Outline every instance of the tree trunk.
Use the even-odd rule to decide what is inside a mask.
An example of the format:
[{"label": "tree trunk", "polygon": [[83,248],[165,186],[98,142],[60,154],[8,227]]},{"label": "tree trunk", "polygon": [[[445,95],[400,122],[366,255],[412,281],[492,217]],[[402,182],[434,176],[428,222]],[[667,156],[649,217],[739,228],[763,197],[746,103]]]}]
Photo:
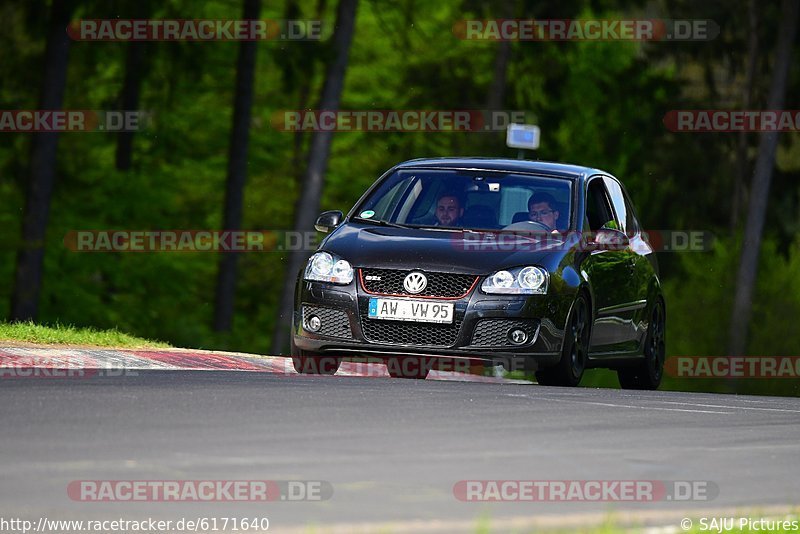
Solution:
[{"label": "tree trunk", "polygon": [[[753,178],[748,210],[748,215],[738,275],[730,332],[730,356],[740,356],[746,353],[747,338],[752,309],[752,299],[756,282],[762,235],[768,202],[768,198],[778,140],[778,131],[761,133],[758,155]],[[775,58],[775,63],[767,106],[768,110],[780,110],[784,105],[787,87],[792,47],[797,29],[799,0],[784,0],[782,4],[783,15],[780,26]]]},{"label": "tree trunk", "polygon": [[[758,36],[759,18],[759,9],[755,0],[749,0],[749,18],[748,51],[747,62],[745,68],[745,82],[742,94],[743,110],[751,109],[753,90],[755,84],[759,44]],[[731,206],[730,225],[731,232],[735,233],[739,223],[742,200],[744,196],[746,178],[748,174],[748,159],[747,155],[748,145],[748,133],[743,131],[738,134],[737,161],[737,167],[735,176]]]},{"label": "tree trunk", "polygon": [[[511,55],[511,40],[504,40],[499,43],[494,62],[493,77],[487,98],[487,102],[486,107],[488,111],[496,111],[501,109],[504,103],[507,84],[507,74],[508,66]],[[513,0],[505,0],[501,7],[502,11],[501,16],[504,19],[508,19],[514,16],[514,4]]]},{"label": "tree trunk", "polygon": [[[334,56],[328,67],[320,101],[319,110],[338,111],[344,83],[350,47],[354,31],[356,11],[358,0],[340,0],[338,7],[336,27],[333,39]],[[319,131],[312,135],[308,165],[303,181],[303,187],[296,205],[294,229],[299,232],[313,231],[313,226],[319,207],[330,150],[333,132],[329,131]],[[282,353],[287,347],[293,309],[293,301],[296,276],[309,257],[311,251],[295,250],[289,253],[277,318],[270,351],[274,354]]]},{"label": "tree trunk", "polygon": [[[139,103],[140,83],[145,43],[131,41],[126,44],[127,49],[126,53],[125,76],[121,97],[121,111],[134,111],[138,109]],[[133,140],[134,132],[130,131],[117,132],[116,163],[117,170],[125,171],[130,169],[132,161]]]},{"label": "tree trunk", "polygon": [[[223,230],[239,230],[242,224],[243,212],[243,196],[247,173],[247,158],[252,105],[257,41],[242,41],[240,44],[237,68],[236,88],[230,146],[223,225]],[[224,252],[220,254],[215,306],[214,329],[218,331],[230,331],[234,312],[237,271],[237,252]],[[257,19],[260,11],[260,0],[244,0],[244,19]]]},{"label": "tree trunk", "polygon": [[[294,81],[297,77],[296,72],[302,71],[303,75],[299,77],[298,101],[297,110],[304,110],[308,108],[311,92],[311,87],[316,70],[319,57],[319,42],[303,43],[308,47],[299,64],[292,64],[290,74],[287,78],[287,86],[290,90],[294,88]],[[294,134],[293,139],[292,167],[294,171],[293,178],[298,188],[302,183],[304,173],[303,164],[304,157],[303,148],[306,132],[299,128]],[[287,4],[287,19],[300,18],[300,12],[295,0],[291,0]],[[326,0],[317,0],[314,20],[322,20],[327,4]]]},{"label": "tree trunk", "polygon": [[494,64],[494,74],[487,100],[487,110],[492,111],[500,110],[505,100],[505,95],[507,84],[507,69],[511,53],[511,45],[510,41],[506,40],[500,42]]},{"label": "tree trunk", "polygon": [[[37,132],[32,134],[30,171],[22,224],[22,244],[16,259],[15,285],[11,300],[11,320],[31,320],[36,319],[43,272],[44,244],[56,171],[58,133]],[[66,83],[70,40],[65,30],[70,21],[73,4],[73,0],[54,0],[51,9],[44,60],[44,71],[39,109],[46,110],[61,110]]]}]

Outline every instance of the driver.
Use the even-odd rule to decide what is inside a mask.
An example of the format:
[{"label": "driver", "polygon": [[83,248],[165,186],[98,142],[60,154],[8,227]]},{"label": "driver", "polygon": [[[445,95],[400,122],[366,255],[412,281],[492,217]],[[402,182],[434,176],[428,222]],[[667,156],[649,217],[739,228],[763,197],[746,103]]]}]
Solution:
[{"label": "driver", "polygon": [[456,192],[446,192],[438,198],[435,214],[437,226],[462,226],[462,218],[464,211],[460,198]]},{"label": "driver", "polygon": [[556,223],[559,218],[559,212],[556,208],[556,203],[554,198],[549,193],[537,192],[532,195],[528,202],[528,212],[529,220],[548,226],[548,230],[552,230],[556,229]]}]

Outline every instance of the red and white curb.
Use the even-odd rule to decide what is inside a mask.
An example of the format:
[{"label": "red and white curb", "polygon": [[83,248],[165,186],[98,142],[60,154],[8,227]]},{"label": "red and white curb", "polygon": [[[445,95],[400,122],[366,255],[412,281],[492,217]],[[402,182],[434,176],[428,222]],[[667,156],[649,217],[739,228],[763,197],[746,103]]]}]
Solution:
[{"label": "red and white curb", "polygon": [[[162,370],[231,371],[258,372],[291,375],[297,375],[290,358],[277,356],[261,356],[252,354],[183,349],[130,349],[31,347],[0,346],[0,378],[47,377],[116,376],[135,373],[140,370]],[[390,377],[384,364],[343,361],[336,375],[341,376],[372,377]],[[431,370],[428,379],[503,383],[518,382],[501,378],[445,371]]]}]

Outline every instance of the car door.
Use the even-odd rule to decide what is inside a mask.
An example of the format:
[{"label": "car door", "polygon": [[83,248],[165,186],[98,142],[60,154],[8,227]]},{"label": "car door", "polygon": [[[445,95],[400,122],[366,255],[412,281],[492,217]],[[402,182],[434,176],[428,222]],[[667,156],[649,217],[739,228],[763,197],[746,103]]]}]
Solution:
[{"label": "car door", "polygon": [[608,190],[614,211],[623,231],[629,238],[628,252],[627,256],[630,262],[630,277],[628,281],[628,300],[625,320],[629,327],[628,331],[629,341],[625,346],[631,350],[636,350],[646,334],[646,326],[649,320],[645,315],[647,311],[647,303],[648,287],[655,271],[648,256],[654,252],[643,236],[631,202],[624,188],[615,178],[606,176],[604,182]]},{"label": "car door", "polygon": [[[581,270],[585,272],[593,291],[595,314],[595,321],[591,339],[591,350],[596,357],[606,353],[628,352],[636,348],[632,346],[633,338],[631,321],[633,317],[630,307],[635,291],[631,289],[630,281],[633,267],[631,250],[627,247],[623,249],[600,248],[589,251],[582,261]],[[589,179],[586,188],[584,229],[595,233],[605,226],[622,230],[622,224],[612,206],[612,199],[602,175]]]}]

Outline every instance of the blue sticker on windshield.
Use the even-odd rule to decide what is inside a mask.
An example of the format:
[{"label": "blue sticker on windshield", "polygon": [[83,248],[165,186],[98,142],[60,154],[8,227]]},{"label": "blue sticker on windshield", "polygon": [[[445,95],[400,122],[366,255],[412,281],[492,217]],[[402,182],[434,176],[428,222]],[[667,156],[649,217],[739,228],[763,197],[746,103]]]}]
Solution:
[{"label": "blue sticker on windshield", "polygon": [[362,218],[368,219],[374,216],[375,214],[376,213],[372,210],[366,210],[361,213],[360,216]]}]

